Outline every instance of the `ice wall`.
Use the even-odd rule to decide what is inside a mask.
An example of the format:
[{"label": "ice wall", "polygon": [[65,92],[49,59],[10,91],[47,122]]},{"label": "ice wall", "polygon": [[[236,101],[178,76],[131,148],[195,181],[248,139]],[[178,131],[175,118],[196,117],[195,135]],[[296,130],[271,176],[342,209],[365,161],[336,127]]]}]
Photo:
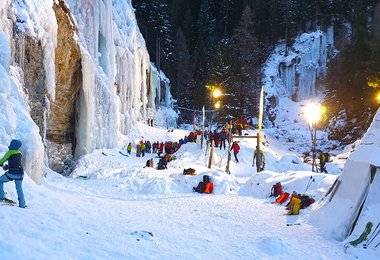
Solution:
[{"label": "ice wall", "polygon": [[265,78],[264,79],[266,92],[272,92],[276,93],[280,96],[284,96],[290,98],[295,101],[299,101],[316,96],[316,83],[318,78],[323,78],[326,74],[327,67],[328,47],[333,45],[333,28],[329,27],[326,33],[319,31],[311,33],[305,33],[299,36],[292,47],[285,48],[285,44],[279,44],[268,59],[264,71]]},{"label": "ice wall", "polygon": [[144,40],[139,30],[131,2],[126,0],[67,0],[68,4],[78,24],[79,32],[79,42],[82,50],[83,84],[78,107],[79,115],[76,137],[77,141],[76,154],[77,156],[90,152],[96,148],[111,147],[122,145],[122,136],[127,134],[130,130],[134,121],[146,119],[148,109],[155,109],[160,103],[169,104],[171,99],[169,82],[164,90],[165,95],[161,95],[161,82],[167,82],[161,74],[151,66]]},{"label": "ice wall", "polygon": [[[0,113],[0,156],[3,156],[8,149],[8,145],[12,139],[17,139],[21,140],[23,144],[21,148],[23,155],[23,165],[26,173],[37,183],[41,183],[44,175],[44,149],[37,125],[34,123],[29,114],[29,107],[25,101],[20,76],[21,72],[19,68],[10,65],[11,51],[9,44],[9,37],[4,31],[4,23],[0,23],[0,28]],[[0,14],[2,9],[4,7],[0,5]]]}]

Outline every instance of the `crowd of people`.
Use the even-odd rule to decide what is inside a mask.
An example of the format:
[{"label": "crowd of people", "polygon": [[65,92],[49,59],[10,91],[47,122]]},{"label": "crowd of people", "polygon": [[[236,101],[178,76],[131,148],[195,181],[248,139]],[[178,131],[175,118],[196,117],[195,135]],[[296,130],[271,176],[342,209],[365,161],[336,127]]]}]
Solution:
[{"label": "crowd of people", "polygon": [[[240,120],[231,120],[223,126],[213,130],[214,131],[206,130],[198,130],[190,132],[190,133],[177,141],[173,142],[172,141],[160,142],[158,141],[152,142],[148,140],[145,141],[141,140],[136,145],[136,157],[143,157],[147,154],[157,154],[159,158],[165,157],[167,162],[162,163],[166,166],[166,163],[174,158],[172,155],[184,144],[191,142],[200,142],[202,138],[207,144],[211,146],[213,145],[221,150],[229,149],[234,155],[235,162],[239,162],[238,155],[240,148],[238,141],[233,141],[233,135],[243,136],[243,130],[251,128],[251,125],[249,125],[247,119]],[[258,161],[260,165],[260,170],[264,170],[265,162],[265,157],[264,152],[260,149],[259,153],[255,150],[254,158],[258,157]],[[132,150],[132,143],[130,142],[127,147],[128,154],[131,154]],[[148,118],[147,122],[149,126],[153,126],[153,119]]]}]

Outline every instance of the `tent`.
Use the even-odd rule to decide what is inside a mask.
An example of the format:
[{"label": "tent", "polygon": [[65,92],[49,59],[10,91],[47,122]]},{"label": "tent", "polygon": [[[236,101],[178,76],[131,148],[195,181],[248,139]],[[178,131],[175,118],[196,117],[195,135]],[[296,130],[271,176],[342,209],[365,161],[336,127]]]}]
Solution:
[{"label": "tent", "polygon": [[328,234],[339,240],[343,240],[352,234],[356,236],[362,232],[368,221],[371,221],[376,226],[380,220],[380,182],[380,113],[378,110],[373,121],[363,138],[356,146],[354,150],[347,159],[344,169],[332,186],[316,204],[313,209],[310,215],[310,221],[314,223]]}]

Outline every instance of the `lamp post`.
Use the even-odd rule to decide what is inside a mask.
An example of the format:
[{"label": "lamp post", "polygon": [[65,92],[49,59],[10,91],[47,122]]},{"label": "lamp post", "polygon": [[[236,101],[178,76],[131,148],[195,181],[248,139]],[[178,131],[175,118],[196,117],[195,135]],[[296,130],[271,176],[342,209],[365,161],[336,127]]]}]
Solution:
[{"label": "lamp post", "polygon": [[[217,109],[221,107],[221,103],[222,102],[218,101],[214,103],[213,101],[214,99],[218,99],[222,94],[221,90],[215,86],[211,86],[207,85],[206,87],[210,89],[210,115],[209,130],[210,134],[212,130],[211,124],[212,126],[212,110],[213,108]],[[210,154],[209,159],[208,168],[211,168],[211,164],[214,150],[214,144],[213,140],[210,140],[211,144]]]},{"label": "lamp post", "polygon": [[312,144],[312,170],[313,172],[317,172],[316,159],[316,123],[320,120],[321,114],[321,106],[318,104],[309,104],[304,107],[304,114],[308,122],[308,126],[310,131]]}]

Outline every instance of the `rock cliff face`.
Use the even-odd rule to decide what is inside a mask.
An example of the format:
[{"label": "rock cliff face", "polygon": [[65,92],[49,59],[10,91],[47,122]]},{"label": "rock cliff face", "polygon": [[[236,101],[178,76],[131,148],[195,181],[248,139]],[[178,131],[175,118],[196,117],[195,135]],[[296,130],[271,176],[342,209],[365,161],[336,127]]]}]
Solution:
[{"label": "rock cliff face", "polygon": [[45,136],[45,126],[47,106],[47,101],[45,93],[46,81],[46,76],[43,61],[43,50],[41,44],[41,42],[21,32],[17,35],[16,42],[16,51],[18,51],[18,55],[16,56],[16,60],[24,71],[24,87],[28,93],[29,103],[31,110],[31,116],[33,120],[37,125],[39,127],[41,136]]},{"label": "rock cliff face", "polygon": [[40,41],[16,29],[15,46],[15,62],[20,66],[24,73],[24,86],[28,94],[29,103],[31,110],[31,117],[40,129],[40,134],[45,143],[47,154],[47,158],[49,167],[58,172],[62,172],[65,159],[74,152],[72,151],[75,133],[75,111],[78,94],[82,84],[82,77],[81,54],[79,46],[74,37],[76,32],[75,23],[72,18],[69,10],[63,1],[59,1],[59,3],[52,6],[55,14],[58,27],[57,36],[57,46],[55,50],[55,74],[56,78],[55,97],[50,96],[47,91],[46,72],[44,65],[44,51]]},{"label": "rock cliff face", "polygon": [[51,144],[47,146],[49,165],[54,171],[62,172],[63,163],[68,155],[73,153],[72,149],[75,138],[76,103],[79,91],[82,85],[82,77],[81,55],[80,48],[74,37],[76,29],[69,10],[63,1],[60,1],[59,4],[54,4],[53,8],[56,16],[58,26],[57,45],[55,52],[56,87],[55,98],[50,104],[50,108],[47,120],[46,139],[56,145]]}]

